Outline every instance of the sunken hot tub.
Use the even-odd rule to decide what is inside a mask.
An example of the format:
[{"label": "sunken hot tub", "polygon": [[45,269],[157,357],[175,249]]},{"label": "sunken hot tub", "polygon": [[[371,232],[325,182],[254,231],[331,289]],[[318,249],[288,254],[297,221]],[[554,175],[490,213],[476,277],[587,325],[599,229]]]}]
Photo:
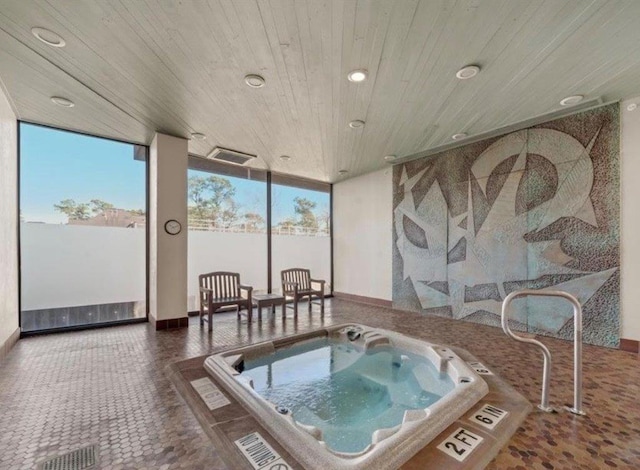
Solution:
[{"label": "sunken hot tub", "polygon": [[250,410],[265,428],[301,463],[308,469],[393,469],[404,463],[488,393],[487,384],[463,361],[447,347],[432,344],[389,331],[356,324],[346,324],[227,351],[206,358],[205,367],[240,403]]}]

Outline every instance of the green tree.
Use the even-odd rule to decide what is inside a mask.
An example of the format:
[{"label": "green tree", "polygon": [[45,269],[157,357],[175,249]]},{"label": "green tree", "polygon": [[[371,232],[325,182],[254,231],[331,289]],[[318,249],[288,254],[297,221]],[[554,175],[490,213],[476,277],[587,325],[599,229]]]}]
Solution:
[{"label": "green tree", "polygon": [[188,198],[194,204],[189,206],[189,211],[191,216],[202,218],[206,217],[206,213],[208,202],[207,194],[208,186],[206,178],[198,176],[193,176],[188,179]]},{"label": "green tree", "polygon": [[317,219],[319,226],[320,229],[324,230],[328,235],[330,228],[330,213],[327,206],[323,206],[320,211],[319,215],[317,215]]},{"label": "green tree", "polygon": [[[108,211],[115,208],[114,204],[98,199],[93,199],[88,202],[90,203],[78,203],[72,199],[65,199],[54,205],[55,210],[66,214],[69,220],[87,220],[94,216],[104,215],[106,219],[112,218],[112,215],[117,218],[117,214],[110,214]],[[120,211],[125,211],[132,215],[141,216],[146,215],[146,211],[142,209],[134,209],[128,210],[120,209]]]},{"label": "green tree", "polygon": [[208,219],[216,226],[233,223],[237,218],[237,213],[238,209],[233,199],[236,190],[228,179],[216,175],[212,175],[207,177],[195,176],[190,177],[188,181],[188,198],[191,203],[189,206],[189,216],[193,218]]},{"label": "green tree", "polygon": [[296,226],[297,226],[297,222],[293,218],[289,217],[279,222],[277,225],[283,231],[280,233],[288,234],[286,233],[291,233]]},{"label": "green tree", "polygon": [[113,204],[104,201],[99,199],[92,199],[88,205],[90,207],[91,211],[94,215],[102,214],[108,210],[114,208]]},{"label": "green tree", "polygon": [[220,222],[222,227],[226,228],[230,228],[239,218],[238,213],[238,207],[233,199],[229,199],[224,202],[222,209],[220,213]]},{"label": "green tree", "polygon": [[318,229],[318,222],[314,213],[313,212],[317,204],[309,199],[298,197],[294,198],[295,205],[294,210],[298,217],[298,224],[306,228],[316,230]]},{"label": "green tree", "polygon": [[253,232],[257,232],[261,231],[264,227],[265,222],[263,217],[259,214],[255,212],[246,212],[243,217],[245,225],[247,231]]},{"label": "green tree", "polygon": [[76,203],[76,201],[72,199],[65,199],[54,205],[54,209],[67,215],[69,220],[86,220],[90,218],[90,208],[88,204],[84,203]]}]

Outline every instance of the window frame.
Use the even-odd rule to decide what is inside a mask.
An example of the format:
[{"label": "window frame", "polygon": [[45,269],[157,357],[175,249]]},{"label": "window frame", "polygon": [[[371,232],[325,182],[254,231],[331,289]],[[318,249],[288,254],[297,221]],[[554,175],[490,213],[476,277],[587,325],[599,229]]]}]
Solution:
[{"label": "window frame", "polygon": [[89,330],[119,325],[144,323],[149,321],[149,313],[150,287],[149,283],[150,263],[150,223],[145,224],[145,317],[111,321],[93,324],[87,324],[30,331],[22,331],[22,252],[20,218],[21,208],[21,163],[22,159],[21,138],[21,129],[23,124],[32,126],[36,126],[51,130],[70,133],[144,148],[145,152],[145,210],[148,223],[149,208],[150,167],[149,146],[139,143],[92,134],[85,132],[58,127],[27,120],[17,119],[17,148],[18,152],[17,173],[17,221],[18,243],[18,306],[20,338],[67,331]]},{"label": "window frame", "polygon": [[[329,219],[330,227],[329,231],[330,243],[330,280],[331,292],[324,294],[326,298],[333,297],[334,274],[333,245],[333,184],[316,180],[260,169],[231,164],[207,159],[197,155],[189,154],[188,169],[205,172],[221,176],[229,176],[249,179],[266,182],[266,223],[267,245],[267,292],[272,294],[273,288],[272,263],[272,228],[273,224],[272,211],[272,188],[273,184],[322,192],[329,194]],[[256,177],[246,177],[255,173]],[[188,312],[192,314],[196,312]]]}]

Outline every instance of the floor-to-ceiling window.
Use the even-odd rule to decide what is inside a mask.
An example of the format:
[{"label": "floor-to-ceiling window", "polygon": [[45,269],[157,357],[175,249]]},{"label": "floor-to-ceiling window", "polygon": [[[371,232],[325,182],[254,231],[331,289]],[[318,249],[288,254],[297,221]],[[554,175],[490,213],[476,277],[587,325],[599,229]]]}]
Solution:
[{"label": "floor-to-ceiling window", "polygon": [[196,157],[190,157],[188,177],[188,311],[198,311],[198,275],[215,271],[239,272],[242,284],[254,286],[254,293],[267,292],[268,288],[267,269],[267,198],[266,172],[239,166],[226,165]]},{"label": "floor-to-ceiling window", "polygon": [[271,187],[272,235],[272,275],[274,292],[281,292],[281,271],[290,268],[301,268],[310,269],[313,278],[325,280],[325,295],[331,294],[331,229],[330,184],[273,174]]},{"label": "floor-to-ceiling window", "polygon": [[145,319],[147,310],[146,241],[147,148],[139,146],[26,123],[20,123],[20,219],[21,297],[21,326],[24,333],[141,319]]},{"label": "floor-to-ceiling window", "polygon": [[[254,286],[254,293],[281,292],[280,272],[284,269],[298,267],[310,269],[313,278],[326,280],[325,295],[331,295],[331,229],[330,184],[270,173],[266,171],[226,164],[190,155],[188,178],[188,311],[198,311],[198,275],[214,271],[240,272],[242,284]],[[269,253],[268,234],[271,239],[271,252]],[[269,187],[272,202],[268,206]]]}]

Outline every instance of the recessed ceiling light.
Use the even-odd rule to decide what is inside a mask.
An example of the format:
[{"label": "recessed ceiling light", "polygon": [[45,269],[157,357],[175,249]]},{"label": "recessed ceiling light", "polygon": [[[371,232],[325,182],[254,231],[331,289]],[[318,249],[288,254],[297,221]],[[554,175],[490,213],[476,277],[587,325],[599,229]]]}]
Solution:
[{"label": "recessed ceiling light", "polygon": [[349,127],[352,128],[360,128],[364,126],[365,124],[365,122],[361,120],[354,120],[349,123]]},{"label": "recessed ceiling light", "polygon": [[348,80],[352,82],[360,82],[364,81],[367,77],[367,71],[363,69],[358,69],[360,70],[356,70],[349,72],[348,76]]},{"label": "recessed ceiling light", "polygon": [[287,155],[281,155],[279,158],[284,161],[288,161],[291,160],[291,157]]},{"label": "recessed ceiling light", "polygon": [[454,134],[452,137],[453,140],[460,140],[465,138],[469,135],[465,133],[456,133],[458,134]]},{"label": "recessed ceiling light", "polygon": [[245,83],[249,86],[253,88],[260,88],[264,86],[265,84],[265,80],[262,76],[255,74],[249,74],[244,77],[244,79]]},{"label": "recessed ceiling light", "polygon": [[456,73],[456,77],[459,79],[463,80],[472,78],[476,76],[480,71],[480,67],[475,65],[469,65],[462,68]]},{"label": "recessed ceiling light", "polygon": [[32,34],[38,39],[49,46],[56,47],[60,48],[65,46],[66,44],[65,40],[57,34],[51,31],[44,28],[39,27],[35,27],[31,29]]},{"label": "recessed ceiling light", "polygon": [[205,140],[207,135],[200,133],[195,132],[191,134],[191,138],[195,140]]},{"label": "recessed ceiling light", "polygon": [[394,161],[397,157],[396,155],[388,155],[384,157],[384,160],[388,162]]},{"label": "recessed ceiling light", "polygon": [[637,109],[637,105],[636,103],[632,103],[628,105],[627,108],[628,111],[633,111]]},{"label": "recessed ceiling light", "polygon": [[577,104],[583,100],[584,96],[582,95],[574,95],[565,98],[560,101],[560,105],[565,106],[569,106]]},{"label": "recessed ceiling light", "polygon": [[342,169],[343,170],[339,170],[338,173],[342,175],[343,175],[348,173],[348,170]]},{"label": "recessed ceiling light", "polygon": [[51,97],[51,101],[57,105],[69,108],[74,107],[75,105],[72,101],[66,98],[62,97],[54,96],[55,97]]}]

